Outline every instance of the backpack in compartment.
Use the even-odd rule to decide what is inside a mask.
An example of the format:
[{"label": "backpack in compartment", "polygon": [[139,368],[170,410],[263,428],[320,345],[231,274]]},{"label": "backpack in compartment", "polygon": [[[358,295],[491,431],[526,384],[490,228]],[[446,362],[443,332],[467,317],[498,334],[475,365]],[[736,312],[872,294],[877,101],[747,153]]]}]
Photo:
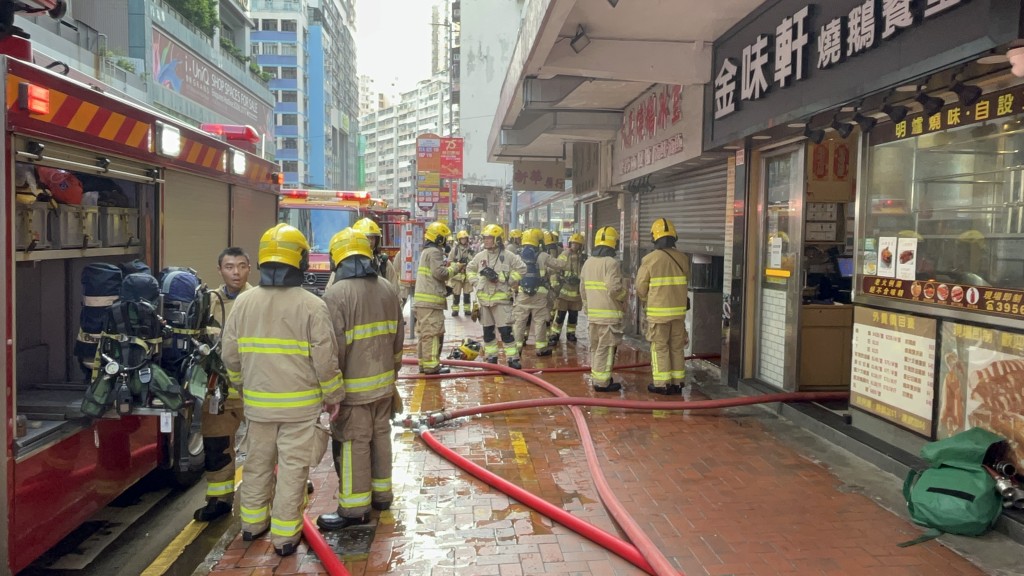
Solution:
[{"label": "backpack in compartment", "polygon": [[183,362],[193,351],[193,340],[199,338],[205,323],[206,309],[202,284],[195,271],[189,268],[165,268],[161,273],[160,289],[163,296],[164,317],[171,329],[171,335],[164,341],[161,364],[174,375],[181,372]]},{"label": "backpack in compartment", "polygon": [[128,262],[119,263],[121,269],[126,276],[130,274],[140,273],[148,275],[152,275],[152,272],[149,266],[143,261],[139,259],[135,259]]},{"label": "backpack in compartment", "polygon": [[98,367],[96,360],[97,345],[105,326],[109,306],[117,302],[119,298],[122,280],[122,271],[118,266],[106,263],[88,264],[81,273],[82,301],[83,306],[80,313],[80,326],[74,348],[74,355],[78,360],[85,376],[86,381],[91,381],[95,376],[95,371]]},{"label": "backpack in compartment", "polygon": [[36,171],[39,184],[46,188],[58,203],[73,205],[81,205],[84,191],[82,181],[74,174],[65,170],[41,166],[37,166]]}]

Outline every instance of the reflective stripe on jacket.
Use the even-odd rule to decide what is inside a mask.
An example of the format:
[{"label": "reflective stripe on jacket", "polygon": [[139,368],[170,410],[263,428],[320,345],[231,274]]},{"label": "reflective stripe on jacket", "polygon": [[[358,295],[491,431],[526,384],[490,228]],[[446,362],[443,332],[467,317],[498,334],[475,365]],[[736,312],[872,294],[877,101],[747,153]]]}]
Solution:
[{"label": "reflective stripe on jacket", "polygon": [[583,262],[583,255],[566,250],[558,258],[559,261],[563,262],[565,267],[560,274],[560,289],[558,297],[563,300],[570,302],[577,302],[581,301],[580,292],[580,284],[572,284],[566,282],[566,277],[574,274],[578,280]]},{"label": "reflective stripe on jacket", "polygon": [[646,319],[651,323],[664,323],[684,318],[687,310],[688,280],[690,269],[689,257],[675,249],[658,249],[646,255],[642,260],[637,274],[636,285],[637,297],[646,304]]},{"label": "reflective stripe on jacket", "polygon": [[447,303],[447,294],[446,283],[454,269],[452,266],[445,267],[443,253],[437,246],[431,245],[425,247],[421,253],[416,279],[413,308],[446,309]]},{"label": "reflective stripe on jacket", "polygon": [[246,418],[260,422],[291,422],[312,421],[321,412],[321,403],[339,403],[345,395],[337,362],[337,345],[325,302],[300,287],[257,287],[239,296],[227,321],[222,338],[222,358],[232,380],[240,375],[244,380],[242,394]]},{"label": "reflective stripe on jacket", "polygon": [[[510,284],[521,280],[526,271],[526,265],[519,256],[508,251],[495,249],[482,251],[476,255],[467,267],[468,280],[473,283],[477,294],[477,299],[482,306],[495,305],[509,302],[512,292]],[[480,271],[487,267],[492,268],[499,276],[499,282],[492,282],[480,275]]]},{"label": "reflective stripe on jacket", "polygon": [[624,303],[626,295],[626,291],[619,263],[615,258],[608,256],[591,256],[584,264],[580,273],[581,285],[581,297],[584,309],[590,322],[597,324],[619,324],[624,316]]},{"label": "reflective stripe on jacket", "polygon": [[346,394],[344,404],[349,405],[366,404],[391,395],[397,372],[401,367],[405,328],[397,288],[379,277],[341,279],[330,287],[324,295],[338,345],[338,364],[341,371]]}]

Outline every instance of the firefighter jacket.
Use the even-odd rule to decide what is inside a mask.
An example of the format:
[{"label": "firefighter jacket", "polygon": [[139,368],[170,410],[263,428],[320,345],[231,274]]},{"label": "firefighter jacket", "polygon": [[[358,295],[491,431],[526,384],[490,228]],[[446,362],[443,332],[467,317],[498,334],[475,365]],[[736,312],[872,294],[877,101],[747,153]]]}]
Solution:
[{"label": "firefighter jacket", "polygon": [[520,254],[522,249],[522,245],[513,242],[509,242],[505,247],[506,251],[516,255]]},{"label": "firefighter jacket", "polygon": [[[212,326],[207,329],[207,333],[212,336],[221,334],[223,325],[225,327],[225,318],[229,316],[235,301],[240,295],[253,288],[248,282],[244,284],[239,293],[232,297],[228,294],[226,285],[223,284],[215,290],[211,299],[211,313],[218,326]],[[242,387],[241,377],[239,376],[235,386],[228,388],[228,398],[241,398],[236,386]]]},{"label": "firefighter jacket", "polygon": [[339,403],[345,394],[338,366],[337,343],[325,302],[299,286],[286,287],[257,287],[238,297],[225,327],[222,340],[222,359],[233,383],[245,379],[242,393],[246,418],[259,422],[301,422],[314,420],[321,411],[321,405]]},{"label": "firefighter jacket", "polygon": [[676,320],[684,319],[687,309],[689,264],[688,256],[673,248],[657,249],[644,256],[639,267],[636,282],[637,296],[646,304],[646,316],[649,323],[666,323]]},{"label": "firefighter jacket", "polygon": [[437,309],[445,310],[447,303],[447,294],[446,281],[457,271],[458,266],[454,264],[446,266],[444,260],[444,256],[440,248],[432,244],[426,244],[422,250],[416,279],[413,308]]},{"label": "firefighter jacket", "polygon": [[[470,246],[466,245],[456,244],[450,254],[450,262],[458,262],[465,260],[466,265],[474,256],[474,252]],[[467,275],[464,269],[451,277],[451,280],[457,282],[466,282]]]},{"label": "firefighter jacket", "polygon": [[[490,250],[484,250],[474,256],[467,268],[468,281],[473,284],[477,294],[477,299],[481,306],[493,306],[504,303],[508,303],[512,293],[511,284],[519,282],[526,271],[526,266],[518,255],[497,247]],[[497,277],[496,282],[489,279],[484,271],[488,268],[492,269]]]},{"label": "firefighter jacket", "polygon": [[582,253],[576,253],[566,250],[557,259],[563,263],[563,268],[559,278],[560,290],[558,296],[561,299],[570,302],[581,302],[580,291],[581,287],[580,276],[583,264],[586,260],[586,255]]},{"label": "firefighter jacket", "polygon": [[397,288],[376,275],[340,280],[330,287],[324,295],[338,345],[338,365],[342,374],[345,396],[344,405],[367,404],[392,395],[392,386],[401,367],[405,328]]},{"label": "firefighter jacket", "polygon": [[[546,306],[549,302],[549,291],[554,288],[550,284],[550,278],[556,277],[557,273],[564,268],[564,264],[560,262],[554,257],[547,253],[542,252],[537,255],[537,266],[538,274],[544,282],[537,290],[535,294],[526,294],[521,284],[519,292],[516,298],[516,305],[521,305],[527,308],[538,308]],[[529,270],[524,261],[524,266]]]},{"label": "firefighter jacket", "polygon": [[[379,276],[383,276],[388,281],[398,290],[400,286],[399,283],[399,273],[397,264],[388,257],[386,253],[381,253],[374,255],[374,262]],[[326,284],[325,289],[333,285],[336,280],[336,272],[332,271]],[[383,270],[382,274],[378,271]]]},{"label": "firefighter jacket", "polygon": [[580,275],[582,289],[580,293],[583,305],[590,323],[612,325],[621,323],[624,316],[624,304],[626,296],[626,290],[619,263],[614,257],[593,255],[583,264]]}]

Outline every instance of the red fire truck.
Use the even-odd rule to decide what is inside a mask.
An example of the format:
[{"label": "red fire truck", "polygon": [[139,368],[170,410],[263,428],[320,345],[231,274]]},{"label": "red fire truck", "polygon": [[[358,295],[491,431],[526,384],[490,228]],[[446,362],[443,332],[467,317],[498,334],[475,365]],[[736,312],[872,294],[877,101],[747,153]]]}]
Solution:
[{"label": "red fire truck", "polygon": [[363,191],[310,190],[302,189],[286,189],[281,191],[281,198],[279,210],[279,221],[290,224],[303,231],[311,244],[310,267],[304,286],[310,291],[321,293],[325,288],[330,275],[329,241],[341,229],[351,226],[358,220],[368,216],[381,226],[383,248],[393,259],[399,250],[399,224],[409,218],[409,211],[392,209],[382,200],[371,198],[369,192]]},{"label": "red fire truck", "polygon": [[[17,573],[150,471],[163,468],[182,483],[200,478],[203,456],[197,418],[148,406],[121,417],[110,413],[99,419],[86,418],[79,410],[87,384],[73,352],[83,298],[80,278],[86,265],[99,262],[118,264],[140,259],[155,271],[171,265],[193,267],[208,284],[220,284],[215,262],[222,248],[236,244],[256,256],[260,235],[277,221],[279,167],[253,154],[161,114],[29,63],[32,49],[26,40],[12,36],[0,39],[0,72],[4,81],[0,154],[4,169],[4,202],[0,208],[6,230],[0,243],[3,259],[0,317],[6,349],[0,360],[5,392],[0,398],[2,456],[0,483],[0,574]],[[96,190],[97,206],[33,202],[31,175],[60,171],[82,184],[85,198]]]}]

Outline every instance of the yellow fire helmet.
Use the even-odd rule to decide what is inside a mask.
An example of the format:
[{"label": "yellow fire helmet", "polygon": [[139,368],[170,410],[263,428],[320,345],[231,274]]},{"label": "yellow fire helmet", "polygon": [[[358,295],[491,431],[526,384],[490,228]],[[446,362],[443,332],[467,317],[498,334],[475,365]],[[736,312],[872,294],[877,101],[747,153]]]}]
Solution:
[{"label": "yellow fire helmet", "polygon": [[443,245],[446,241],[447,237],[451,234],[450,229],[444,223],[435,221],[429,224],[426,228],[424,236],[427,241],[440,245]]},{"label": "yellow fire helmet", "polygon": [[465,338],[460,344],[459,346],[453,349],[449,357],[453,359],[472,361],[476,360],[481,352],[482,348],[480,343],[470,338]]},{"label": "yellow fire helmet", "polygon": [[456,238],[460,240],[464,238],[468,240],[469,236],[468,231],[462,230],[457,233]]},{"label": "yellow fire helmet", "polygon": [[610,226],[599,228],[595,235],[594,247],[606,246],[613,249],[617,249],[619,235],[615,228]]},{"label": "yellow fire helmet", "polygon": [[482,232],[482,236],[488,236],[492,237],[496,240],[500,240],[503,236],[503,232],[502,228],[498,225],[494,224],[490,224],[485,226]]},{"label": "yellow fire helmet", "polygon": [[544,246],[555,246],[558,242],[558,236],[554,232],[548,231],[544,231],[543,236]]},{"label": "yellow fire helmet", "polygon": [[678,238],[674,225],[668,218],[659,218],[652,223],[651,230],[652,241],[656,241],[664,237],[669,237]]},{"label": "yellow fire helmet", "polygon": [[576,243],[581,245],[585,244],[585,240],[583,235],[577,232],[572,234],[569,239],[569,243]]},{"label": "yellow fire helmet", "polygon": [[380,227],[376,222],[369,218],[362,218],[354,223],[352,227],[355,230],[361,232],[368,237],[377,236],[381,236],[382,234]]},{"label": "yellow fire helmet", "polygon": [[523,237],[523,232],[518,229],[511,229],[509,232],[509,238],[512,239],[519,239]]},{"label": "yellow fire helmet", "polygon": [[360,255],[371,259],[373,254],[369,239],[363,232],[358,230],[353,227],[343,229],[331,238],[329,246],[331,259],[333,267],[337,267],[342,261],[350,257]]},{"label": "yellow fire helmet", "polygon": [[292,226],[281,223],[266,231],[261,237],[258,255],[258,265],[269,263],[279,263],[291,266],[301,271],[305,271],[308,267],[308,256],[310,248],[308,241],[301,231]]},{"label": "yellow fire helmet", "polygon": [[543,233],[540,229],[532,228],[525,231],[522,235],[522,244],[536,247],[540,246],[543,239]]}]

